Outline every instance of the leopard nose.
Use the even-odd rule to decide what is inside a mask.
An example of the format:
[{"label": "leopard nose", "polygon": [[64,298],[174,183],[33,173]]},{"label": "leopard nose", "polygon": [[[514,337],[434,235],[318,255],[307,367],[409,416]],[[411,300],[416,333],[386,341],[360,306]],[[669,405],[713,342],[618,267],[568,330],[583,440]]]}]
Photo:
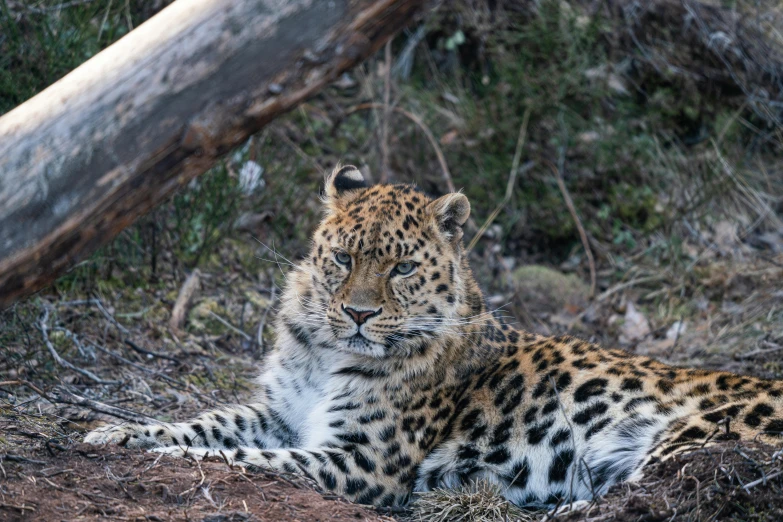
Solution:
[{"label": "leopard nose", "polygon": [[342,310],[348,314],[356,324],[360,326],[366,322],[370,318],[376,316],[380,314],[383,308],[379,308],[376,310],[357,310],[353,308],[342,305]]}]

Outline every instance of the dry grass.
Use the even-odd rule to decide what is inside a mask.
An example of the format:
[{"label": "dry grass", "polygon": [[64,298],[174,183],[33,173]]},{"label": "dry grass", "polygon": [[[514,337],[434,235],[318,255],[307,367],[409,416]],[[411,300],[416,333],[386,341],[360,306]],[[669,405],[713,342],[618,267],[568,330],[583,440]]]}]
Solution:
[{"label": "dry grass", "polygon": [[776,521],[783,517],[783,470],[780,450],[764,444],[750,442],[741,444],[725,443],[676,456],[669,460],[648,467],[644,476],[638,483],[627,483],[614,486],[604,498],[583,510],[565,515],[561,519],[569,522],[630,521],[661,522],[673,520],[708,522],[730,520],[749,522]]},{"label": "dry grass", "polygon": [[407,522],[525,522],[538,520],[540,513],[524,510],[510,503],[500,496],[501,492],[498,486],[484,481],[479,481],[452,490],[438,489],[425,493],[416,494],[415,500],[411,506],[411,512],[402,519]]}]

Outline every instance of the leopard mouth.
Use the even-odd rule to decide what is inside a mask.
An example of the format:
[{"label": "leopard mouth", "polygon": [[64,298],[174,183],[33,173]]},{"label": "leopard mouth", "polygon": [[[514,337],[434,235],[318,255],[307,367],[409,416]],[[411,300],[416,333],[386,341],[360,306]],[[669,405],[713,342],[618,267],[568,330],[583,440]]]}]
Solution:
[{"label": "leopard mouth", "polygon": [[354,333],[343,337],[339,337],[341,341],[348,343],[366,343],[370,345],[377,344],[383,344],[379,342],[374,340],[364,332],[362,332],[360,328]]},{"label": "leopard mouth", "polygon": [[349,337],[341,339],[344,349],[350,352],[362,354],[369,354],[378,355],[379,350],[383,350],[383,345],[368,338],[362,334],[357,332],[357,333]]}]

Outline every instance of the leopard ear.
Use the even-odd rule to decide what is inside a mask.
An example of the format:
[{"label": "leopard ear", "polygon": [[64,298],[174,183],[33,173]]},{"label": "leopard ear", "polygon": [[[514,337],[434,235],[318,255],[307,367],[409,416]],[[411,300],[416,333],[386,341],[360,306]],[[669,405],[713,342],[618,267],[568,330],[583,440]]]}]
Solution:
[{"label": "leopard ear", "polygon": [[361,172],[354,166],[350,165],[342,166],[338,164],[329,175],[326,176],[324,190],[325,202],[330,206],[338,209],[342,208],[351,200],[359,194],[361,189],[367,188],[368,186]]},{"label": "leopard ear", "polygon": [[468,219],[470,214],[470,204],[468,199],[464,194],[458,193],[450,193],[432,202],[428,205],[431,215],[435,218],[440,232],[446,236],[446,238],[456,246],[461,239],[463,234],[462,227]]}]

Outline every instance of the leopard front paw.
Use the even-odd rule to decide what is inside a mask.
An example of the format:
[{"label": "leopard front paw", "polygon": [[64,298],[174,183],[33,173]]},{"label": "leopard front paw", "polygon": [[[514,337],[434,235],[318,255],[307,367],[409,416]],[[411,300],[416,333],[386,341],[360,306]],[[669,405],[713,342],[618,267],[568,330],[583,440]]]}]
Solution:
[{"label": "leopard front paw", "polygon": [[138,448],[149,449],[161,446],[161,443],[152,436],[149,428],[142,425],[132,424],[126,425],[108,425],[100,427],[88,433],[84,439],[85,443],[96,445],[114,444],[128,448]]}]

